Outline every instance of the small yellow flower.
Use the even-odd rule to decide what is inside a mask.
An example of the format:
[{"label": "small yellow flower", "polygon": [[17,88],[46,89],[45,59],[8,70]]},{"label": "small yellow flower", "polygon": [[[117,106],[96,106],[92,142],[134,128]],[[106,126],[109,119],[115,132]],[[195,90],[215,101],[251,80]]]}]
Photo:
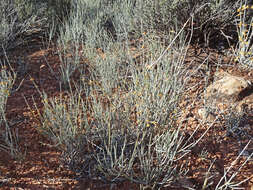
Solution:
[{"label": "small yellow flower", "polygon": [[243,11],[249,8],[248,4],[247,6],[245,5],[243,5],[241,9]]},{"label": "small yellow flower", "polygon": [[6,86],[8,83],[7,81],[2,81],[1,83],[0,81],[0,85]]},{"label": "small yellow flower", "polygon": [[238,7],[237,12],[240,12],[241,10],[241,8],[239,8]]},{"label": "small yellow flower", "polygon": [[135,114],[140,115],[141,115],[141,112],[140,111]]},{"label": "small yellow flower", "polygon": [[161,99],[163,95],[163,93],[160,93],[158,95]]},{"label": "small yellow flower", "polygon": [[48,103],[48,99],[47,98],[43,100],[45,102],[43,103]]},{"label": "small yellow flower", "polygon": [[248,31],[249,30],[245,30],[242,32],[243,35],[247,35]]},{"label": "small yellow flower", "polygon": [[9,91],[10,90],[6,89],[2,92],[5,93],[9,96]]},{"label": "small yellow flower", "polygon": [[158,123],[155,121],[154,121],[149,122],[155,126],[153,127],[157,127]]},{"label": "small yellow flower", "polygon": [[244,56],[245,54],[246,53],[242,51],[241,50],[240,55]]}]

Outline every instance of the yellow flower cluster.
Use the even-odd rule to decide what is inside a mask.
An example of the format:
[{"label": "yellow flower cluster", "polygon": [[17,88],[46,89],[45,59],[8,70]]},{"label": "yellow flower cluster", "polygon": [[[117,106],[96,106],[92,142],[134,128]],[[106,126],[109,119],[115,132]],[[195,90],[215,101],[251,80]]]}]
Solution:
[{"label": "yellow flower cluster", "polygon": [[243,5],[242,7],[237,9],[238,15],[236,16],[241,16],[245,11],[245,10],[249,9],[253,9],[253,5],[249,6],[251,5]]},{"label": "yellow flower cluster", "polygon": [[238,11],[239,13],[247,9],[253,9],[253,5],[251,6],[247,5],[243,5],[242,7],[237,9],[237,13]]},{"label": "yellow flower cluster", "polygon": [[0,93],[1,91],[1,95],[4,95],[9,96],[10,94],[9,90],[7,89],[1,89]]},{"label": "yellow flower cluster", "polygon": [[252,60],[253,60],[251,56],[252,54],[250,47],[249,49],[251,35],[250,31],[252,30],[253,25],[252,21],[251,23],[245,23],[245,19],[246,11],[250,9],[253,9],[253,5],[244,5],[240,7],[242,8],[237,9],[238,15],[236,16],[240,16],[240,22],[237,24],[238,30],[239,46],[237,50],[237,56],[235,57],[235,61],[248,61],[252,62]]},{"label": "yellow flower cluster", "polygon": [[156,121],[152,121],[146,120],[147,123],[146,126],[147,127],[153,126],[156,127],[158,126],[158,123]]}]

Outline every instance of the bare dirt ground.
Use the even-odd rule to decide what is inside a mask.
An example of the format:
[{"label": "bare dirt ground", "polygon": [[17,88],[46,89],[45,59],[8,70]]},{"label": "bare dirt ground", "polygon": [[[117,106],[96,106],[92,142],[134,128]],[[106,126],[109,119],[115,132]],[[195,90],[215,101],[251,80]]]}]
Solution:
[{"label": "bare dirt ground", "polygon": [[[8,53],[10,62],[16,71],[17,69],[17,58],[26,55],[27,71],[23,76],[18,75],[15,85],[16,86],[25,78],[20,89],[9,97],[7,107],[7,117],[14,128],[18,129],[22,151],[26,155],[20,160],[13,160],[9,155],[4,152],[0,152],[0,189],[105,189],[138,189],[137,185],[126,182],[119,184],[110,184],[104,183],[98,180],[78,180],[75,174],[66,167],[61,165],[61,155],[60,151],[53,147],[47,145],[51,143],[36,130],[38,123],[29,110],[24,99],[24,97],[33,108],[33,98],[41,110],[42,108],[38,92],[31,81],[31,76],[35,83],[51,97],[60,93],[59,85],[50,71],[45,61],[44,57],[46,58],[53,69],[57,72],[60,62],[56,53],[55,55],[54,47],[45,48],[39,39],[36,42],[28,47],[20,47]],[[186,178],[181,179],[168,189],[184,189],[183,186],[189,186],[200,190],[205,180],[204,179],[212,160],[216,159],[209,173],[214,176],[210,179],[216,183],[224,173],[225,168],[231,165],[238,155],[238,148],[236,140],[225,136],[226,131],[223,126],[217,124],[212,127],[198,145],[187,155],[188,159],[188,163],[185,162],[186,166],[190,169]],[[200,73],[191,79],[192,84],[200,84],[195,87],[186,95],[186,99],[182,102],[182,106],[185,107],[184,116],[187,120],[185,124],[190,133],[199,123],[195,116],[197,108],[200,106],[198,101],[190,105],[196,99],[200,98],[205,85],[203,80],[204,76]],[[253,81],[253,71],[248,71],[240,69],[238,65],[230,61],[228,57],[222,57],[222,69],[230,73],[238,76],[242,76],[249,80]],[[236,182],[248,178],[250,179],[241,185],[249,190],[253,190],[253,163],[251,159],[242,169],[236,178]],[[196,61],[195,67],[205,59],[207,55],[199,50],[195,51],[193,47],[188,59]],[[209,62],[212,68],[212,74],[214,73],[215,63],[217,63],[218,55],[214,50],[208,50],[211,55]],[[239,167],[246,158],[241,157],[234,165],[233,171]],[[197,136],[200,136],[205,130],[208,127],[204,125],[199,128]],[[200,156],[201,150],[206,150],[208,154],[204,157]],[[213,186],[208,189],[215,189]]]}]

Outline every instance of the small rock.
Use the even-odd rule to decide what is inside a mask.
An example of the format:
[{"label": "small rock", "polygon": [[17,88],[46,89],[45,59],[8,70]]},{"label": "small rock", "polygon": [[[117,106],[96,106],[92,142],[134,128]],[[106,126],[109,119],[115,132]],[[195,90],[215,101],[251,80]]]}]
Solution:
[{"label": "small rock", "polygon": [[206,101],[206,106],[215,107],[217,108],[219,104],[226,104],[229,106],[233,106],[246,97],[252,93],[252,85],[250,81],[248,81],[241,77],[231,75],[227,73],[222,72],[222,73],[219,72],[215,75],[218,80],[209,86],[207,88],[204,97]]},{"label": "small rock", "polygon": [[[206,93],[204,94],[205,104],[204,106],[213,110],[216,114],[224,111],[234,111],[238,113],[245,114],[249,116],[253,116],[253,86],[250,81],[248,81],[241,77],[231,75],[225,72],[219,72],[215,74],[217,81],[212,84],[206,89]],[[203,108],[198,110],[198,114],[204,121],[208,121],[210,122],[215,120],[214,112],[210,111]]]},{"label": "small rock", "polygon": [[227,74],[224,77],[210,85],[206,90],[205,98],[208,99],[214,99],[212,98],[220,99],[224,99],[231,100],[231,97],[234,101],[235,100],[239,99],[239,94],[244,90],[250,87],[250,82],[240,77],[234,76]]}]

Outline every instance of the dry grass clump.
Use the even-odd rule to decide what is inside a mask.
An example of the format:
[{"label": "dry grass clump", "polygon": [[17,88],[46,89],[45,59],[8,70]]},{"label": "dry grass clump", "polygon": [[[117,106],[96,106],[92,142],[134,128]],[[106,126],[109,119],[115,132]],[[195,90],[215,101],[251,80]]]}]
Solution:
[{"label": "dry grass clump", "polygon": [[[188,162],[186,156],[207,132],[197,139],[193,139],[195,131],[187,137],[181,123],[177,121],[181,113],[179,106],[183,94],[187,91],[186,84],[191,76],[185,63],[187,51],[193,40],[203,38],[205,45],[209,47],[209,42],[213,36],[222,35],[228,39],[232,38],[226,32],[235,19],[235,10],[241,5],[238,11],[240,21],[237,26],[239,39],[238,45],[234,51],[238,61],[243,65],[252,65],[251,47],[252,33],[252,20],[246,21],[247,15],[246,10],[253,8],[236,0],[231,3],[227,1],[174,1],[160,0],[156,1],[146,0],[117,0],[113,1],[89,0],[63,1],[56,0],[45,2],[42,12],[44,17],[49,21],[48,39],[49,43],[54,42],[58,49],[60,64],[58,72],[51,70],[62,89],[61,95],[50,98],[35,85],[41,96],[43,107],[42,111],[36,108],[36,112],[32,111],[39,122],[38,131],[52,141],[52,145],[62,150],[63,162],[82,177],[97,178],[111,182],[120,182],[128,180],[139,185],[141,189],[149,188],[158,189],[170,185],[188,174],[182,163]],[[5,47],[20,34],[28,29],[36,15],[24,13],[23,9],[33,10],[33,6],[36,1],[30,1],[23,6],[18,0],[16,6],[10,7],[4,3],[0,14],[5,15],[0,26],[4,29],[0,35],[0,41]],[[1,125],[6,126],[6,133],[1,133],[7,146],[1,145],[2,149],[8,147],[13,156],[16,152],[16,134],[12,133],[5,118],[5,105],[15,79],[15,73],[9,72],[2,66],[0,76],[0,87]],[[237,173],[227,180],[227,171],[217,184],[216,189],[225,189],[240,186],[232,181]],[[201,189],[207,189],[213,182],[207,176]],[[6,17],[5,8],[14,16]],[[22,18],[22,23],[18,25],[18,18]]]},{"label": "dry grass clump", "polygon": [[41,8],[41,3],[35,2],[35,0],[19,1],[21,0],[7,0],[1,2],[0,9],[0,15],[1,19],[0,24],[0,44],[1,48],[0,55],[2,56],[4,51],[7,50],[12,49],[27,42],[27,36],[35,31],[37,31],[41,28],[40,24],[42,23],[43,19],[41,15],[43,11],[43,8]]},{"label": "dry grass clump", "polygon": [[10,66],[8,70],[8,64],[1,63],[0,66],[0,149],[8,153],[14,158],[18,159],[22,157],[22,153],[18,144],[18,135],[17,131],[13,130],[9,124],[6,117],[6,108],[7,100],[10,95],[13,91],[13,86],[16,78],[16,74],[12,69]]},{"label": "dry grass clump", "polygon": [[252,33],[253,27],[253,19],[251,14],[249,13],[253,11],[253,5],[249,5],[245,3],[241,3],[241,7],[237,9],[237,14],[238,12],[236,23],[237,27],[238,39],[239,39],[238,44],[235,49],[234,52],[236,58],[234,59],[237,61],[243,66],[247,68],[252,69],[253,67],[253,54],[252,56],[253,48],[253,31]]}]

